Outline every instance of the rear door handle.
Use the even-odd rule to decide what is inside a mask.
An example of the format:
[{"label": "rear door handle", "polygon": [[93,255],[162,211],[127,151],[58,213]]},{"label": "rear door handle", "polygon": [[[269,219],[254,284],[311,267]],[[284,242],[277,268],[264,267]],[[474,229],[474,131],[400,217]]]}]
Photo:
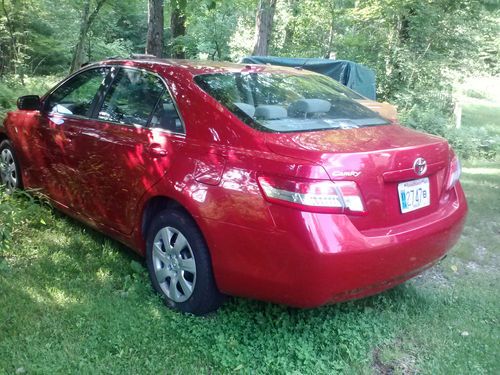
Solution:
[{"label": "rear door handle", "polygon": [[168,151],[163,148],[160,144],[154,143],[149,146],[149,153],[154,156],[159,157],[164,157],[168,155]]}]

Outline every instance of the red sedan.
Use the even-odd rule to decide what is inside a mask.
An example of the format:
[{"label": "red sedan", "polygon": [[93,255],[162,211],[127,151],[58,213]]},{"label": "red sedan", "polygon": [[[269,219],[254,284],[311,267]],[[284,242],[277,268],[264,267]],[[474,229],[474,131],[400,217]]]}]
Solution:
[{"label": "red sedan", "polygon": [[118,240],[145,256],[153,285],[171,308],[202,315],[218,308],[226,295],[242,296],[302,307],[312,307],[374,294],[409,279],[441,259],[460,237],[467,210],[466,200],[459,181],[460,163],[444,139],[415,131],[385,119],[354,100],[358,95],[327,77],[294,68],[162,60],[110,60],[87,66],[58,84],[43,97],[29,96],[19,98],[17,111],[9,113],[0,132],[0,172],[7,189],[40,189],[57,208]]}]

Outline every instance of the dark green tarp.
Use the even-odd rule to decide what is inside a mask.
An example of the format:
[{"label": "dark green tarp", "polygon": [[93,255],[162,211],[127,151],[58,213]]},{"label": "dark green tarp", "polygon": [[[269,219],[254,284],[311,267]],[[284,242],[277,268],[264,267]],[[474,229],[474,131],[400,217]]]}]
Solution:
[{"label": "dark green tarp", "polygon": [[329,76],[339,82],[368,98],[374,100],[376,99],[376,80],[374,71],[362,65],[351,61],[341,60],[333,60],[317,58],[292,58],[265,56],[253,56],[243,58],[241,62],[251,64],[267,64],[291,67],[299,67]]}]

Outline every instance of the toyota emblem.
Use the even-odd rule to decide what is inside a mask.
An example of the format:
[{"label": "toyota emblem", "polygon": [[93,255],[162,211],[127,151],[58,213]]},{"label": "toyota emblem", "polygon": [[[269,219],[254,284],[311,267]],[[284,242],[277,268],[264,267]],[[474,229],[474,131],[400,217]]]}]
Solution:
[{"label": "toyota emblem", "polygon": [[413,168],[416,174],[420,176],[424,174],[427,170],[427,163],[425,159],[421,157],[420,157],[416,159],[413,164]]}]

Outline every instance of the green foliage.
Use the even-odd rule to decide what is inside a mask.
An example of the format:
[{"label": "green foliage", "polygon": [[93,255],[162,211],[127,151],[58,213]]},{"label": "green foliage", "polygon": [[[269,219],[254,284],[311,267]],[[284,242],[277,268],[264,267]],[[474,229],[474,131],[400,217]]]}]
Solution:
[{"label": "green foliage", "polygon": [[[0,8],[0,68],[0,75],[7,73],[34,75],[61,74],[67,72],[71,63],[72,54],[78,37],[78,26],[80,21],[82,5],[81,1],[75,0],[58,1],[56,6],[52,0],[5,0],[6,5],[5,9]],[[128,1],[108,0],[105,7],[102,11],[94,24],[85,49],[86,60],[92,61],[115,55],[128,56],[132,52],[138,53],[143,52],[146,38],[147,0],[134,0]]]},{"label": "green foliage", "polygon": [[463,110],[462,119],[463,127],[456,128],[454,115],[448,110],[454,106],[446,103],[451,100],[451,96],[434,95],[425,92],[421,97],[411,95],[415,100],[414,104],[408,109],[400,111],[400,120],[409,126],[419,130],[441,136],[446,138],[459,156],[464,159],[482,158],[489,159],[495,159],[500,153],[500,107],[493,104],[485,105],[462,102]]},{"label": "green foliage", "polygon": [[9,234],[9,243],[0,256],[0,373],[70,373],[181,373],[222,374],[236,372],[252,374],[287,373],[303,374],[402,373],[442,374],[497,373],[498,319],[500,300],[497,286],[499,281],[499,224],[497,220],[500,201],[496,199],[500,185],[500,171],[497,163],[465,164],[462,180],[470,203],[470,212],[463,238],[445,260],[422,276],[383,294],[362,300],[307,310],[298,310],[251,300],[235,299],[226,304],[218,313],[206,318],[198,318],[169,311],[153,292],[141,259],[123,246],[25,196],[7,197],[0,193],[0,229],[13,220]]},{"label": "green foliage", "polygon": [[[187,41],[187,51],[189,56],[196,58],[201,55],[201,56],[211,60],[230,60],[230,47],[229,45],[233,30],[237,27],[238,16],[234,11],[234,5],[228,2],[202,3],[197,5],[196,13],[192,13],[189,21],[190,33]],[[209,29],[206,25],[210,25]]]},{"label": "green foliage", "polygon": [[61,77],[53,76],[44,76],[28,77],[24,79],[24,84],[22,84],[19,76],[7,76],[0,80],[0,120],[1,122],[8,111],[15,109],[18,97],[25,95],[37,95],[42,96],[61,79]]}]

